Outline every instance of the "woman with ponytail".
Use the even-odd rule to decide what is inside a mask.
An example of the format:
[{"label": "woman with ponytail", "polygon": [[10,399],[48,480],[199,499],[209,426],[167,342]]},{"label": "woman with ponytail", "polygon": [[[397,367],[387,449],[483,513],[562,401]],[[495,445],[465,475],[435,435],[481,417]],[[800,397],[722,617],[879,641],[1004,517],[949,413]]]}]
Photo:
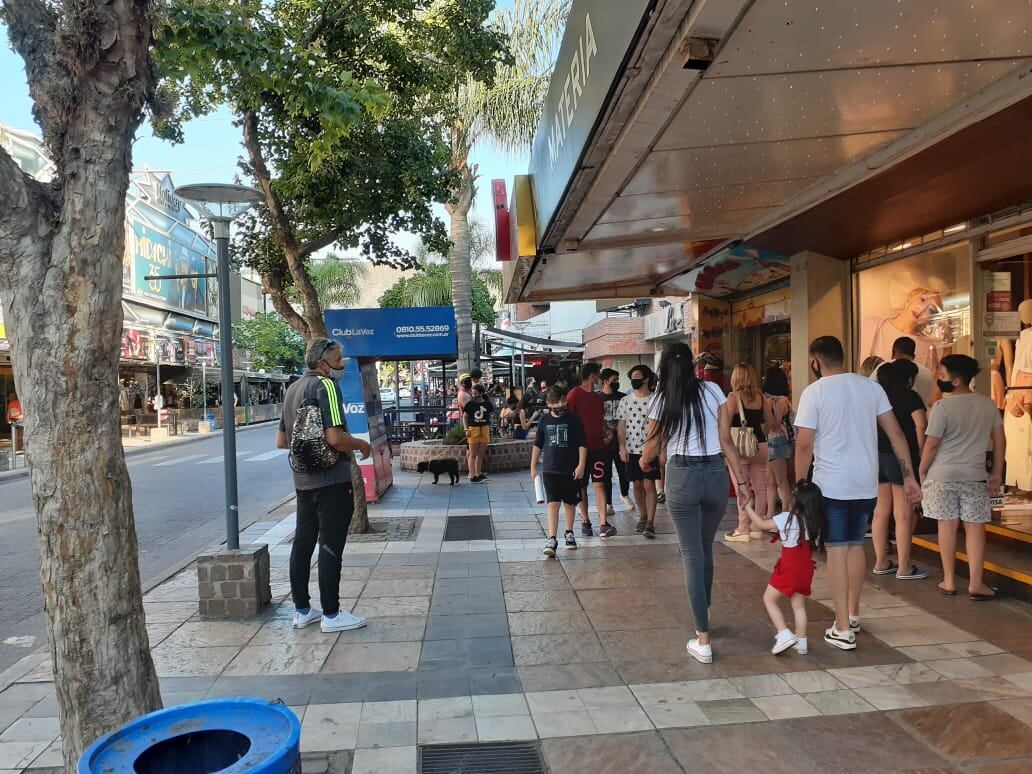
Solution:
[{"label": "woman with ponytail", "polygon": [[734,475],[739,496],[748,502],[753,496],[731,436],[731,421],[723,392],[714,384],[701,381],[696,377],[691,349],[682,342],[665,347],[660,361],[658,390],[649,415],[646,444],[640,459],[641,468],[647,472],[665,454],[667,507],[676,529],[685,570],[686,586],[698,636],[687,643],[687,651],[701,663],[712,663],[712,649],[709,632],[709,614],[713,576],[713,541],[727,506],[728,470]]}]

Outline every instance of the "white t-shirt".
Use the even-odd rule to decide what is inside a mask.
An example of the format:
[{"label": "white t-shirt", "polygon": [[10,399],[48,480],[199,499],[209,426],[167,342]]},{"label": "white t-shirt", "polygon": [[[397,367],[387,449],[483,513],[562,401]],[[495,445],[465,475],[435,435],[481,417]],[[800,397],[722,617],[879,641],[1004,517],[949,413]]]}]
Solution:
[{"label": "white t-shirt", "polygon": [[[914,362],[918,370],[917,374],[914,380],[913,388],[920,396],[926,406],[930,406],[935,395],[936,384],[931,372],[921,364]],[[877,375],[879,370],[886,363],[882,362],[872,373],[870,379],[877,382]],[[885,362],[896,362],[893,360]]]},{"label": "white t-shirt", "polygon": [[[675,455],[692,456],[713,456],[721,453],[718,419],[718,409],[726,402],[726,398],[719,386],[710,382],[699,382],[703,400],[702,415],[705,426],[705,445],[701,441],[698,430],[694,423],[694,416],[687,419],[692,423],[690,433],[685,433],[684,421],[668,441],[666,453],[668,458]],[[649,413],[649,420],[658,420],[663,406],[663,399],[658,396]]]},{"label": "white t-shirt", "polygon": [[814,482],[826,497],[842,500],[873,499],[878,495],[878,472],[877,417],[892,411],[887,395],[880,385],[857,374],[843,373],[821,378],[803,390],[794,420],[796,427],[814,429]]},{"label": "white t-shirt", "polygon": [[640,455],[647,439],[647,425],[649,410],[654,397],[651,393],[643,398],[639,397],[633,392],[624,396],[620,401],[616,410],[616,419],[625,421],[625,440],[628,453]]},{"label": "white t-shirt", "polygon": [[785,548],[793,548],[798,546],[800,541],[801,537],[805,537],[799,526],[799,520],[794,518],[790,518],[790,513],[786,511],[773,516],[773,520],[778,530],[780,541]]}]

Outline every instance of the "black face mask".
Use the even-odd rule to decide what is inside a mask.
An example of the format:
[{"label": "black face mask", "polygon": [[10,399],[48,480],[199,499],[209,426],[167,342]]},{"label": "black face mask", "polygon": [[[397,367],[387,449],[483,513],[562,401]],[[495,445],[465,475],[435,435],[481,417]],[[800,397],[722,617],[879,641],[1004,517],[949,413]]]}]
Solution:
[{"label": "black face mask", "polygon": [[562,417],[567,413],[567,409],[565,407],[561,408],[555,408],[551,409],[552,414],[556,417]]},{"label": "black face mask", "polygon": [[822,376],[819,365],[818,365],[816,360],[812,360],[810,364],[811,373],[812,372],[816,379],[820,379]]},{"label": "black face mask", "polygon": [[641,388],[645,383],[645,379],[635,378],[631,378],[630,382],[632,389],[637,390]]},{"label": "black face mask", "polygon": [[609,384],[611,391],[615,392],[619,389],[620,383],[619,381],[614,381]]},{"label": "black face mask", "polygon": [[945,393],[949,393],[955,391],[955,385],[950,381],[942,380],[937,380],[937,385],[941,392]]}]

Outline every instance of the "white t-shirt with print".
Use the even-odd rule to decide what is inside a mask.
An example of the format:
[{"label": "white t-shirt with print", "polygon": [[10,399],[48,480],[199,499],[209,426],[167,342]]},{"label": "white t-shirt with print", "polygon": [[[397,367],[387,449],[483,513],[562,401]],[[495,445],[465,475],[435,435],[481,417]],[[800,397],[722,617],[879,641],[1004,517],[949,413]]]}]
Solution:
[{"label": "white t-shirt with print", "polygon": [[[718,419],[719,408],[726,403],[726,398],[719,386],[710,382],[699,382],[703,401],[702,416],[705,426],[705,438],[703,443],[699,433],[699,428],[694,425],[694,417],[687,418],[691,423],[690,433],[685,433],[685,424],[683,420],[677,431],[671,435],[667,445],[667,458],[675,455],[694,456],[713,456],[721,453]],[[663,406],[663,399],[657,396],[649,413],[648,419],[658,420]]]},{"label": "white t-shirt with print", "polygon": [[887,395],[879,384],[857,374],[843,373],[824,377],[804,388],[794,420],[796,428],[814,429],[814,481],[825,497],[841,500],[874,499],[878,493],[878,470],[877,417],[892,411]]},{"label": "white t-shirt with print", "polygon": [[624,396],[617,406],[615,419],[625,421],[625,445],[628,453],[638,455],[642,453],[647,436],[647,425],[649,417],[649,410],[654,399],[651,393],[644,397],[639,397],[633,392]]},{"label": "white t-shirt with print", "polygon": [[805,538],[805,529],[801,530],[799,524],[799,520],[794,518],[790,518],[790,513],[786,511],[773,516],[773,520],[778,530],[780,541],[785,548],[793,548],[798,546],[801,538]]}]

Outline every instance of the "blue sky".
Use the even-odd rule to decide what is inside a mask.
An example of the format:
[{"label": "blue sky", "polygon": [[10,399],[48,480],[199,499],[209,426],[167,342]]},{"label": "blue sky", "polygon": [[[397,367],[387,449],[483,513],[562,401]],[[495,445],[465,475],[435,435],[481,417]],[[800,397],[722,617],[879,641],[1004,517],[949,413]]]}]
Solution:
[{"label": "blue sky", "polygon": [[[144,124],[138,132],[133,154],[134,165],[139,169],[146,165],[152,169],[169,170],[175,183],[180,185],[192,182],[232,182],[237,171],[236,160],[243,155],[240,130],[232,125],[230,112],[223,110],[195,120],[185,126],[185,143],[173,145],[153,137],[149,124]],[[16,128],[38,133],[39,129],[32,117],[32,104],[28,91],[22,59],[9,47],[5,28],[0,24],[0,74],[0,123]],[[511,193],[512,176],[526,173],[529,155],[510,157],[494,148],[488,142],[482,142],[473,150],[472,161],[479,165],[479,183],[475,209],[478,216],[493,229],[493,211],[490,194],[490,180],[497,178],[506,179]],[[511,0],[500,0],[498,7],[511,5]],[[447,223],[443,207],[439,207],[439,216]],[[400,236],[399,242],[408,246],[409,239]]]}]

